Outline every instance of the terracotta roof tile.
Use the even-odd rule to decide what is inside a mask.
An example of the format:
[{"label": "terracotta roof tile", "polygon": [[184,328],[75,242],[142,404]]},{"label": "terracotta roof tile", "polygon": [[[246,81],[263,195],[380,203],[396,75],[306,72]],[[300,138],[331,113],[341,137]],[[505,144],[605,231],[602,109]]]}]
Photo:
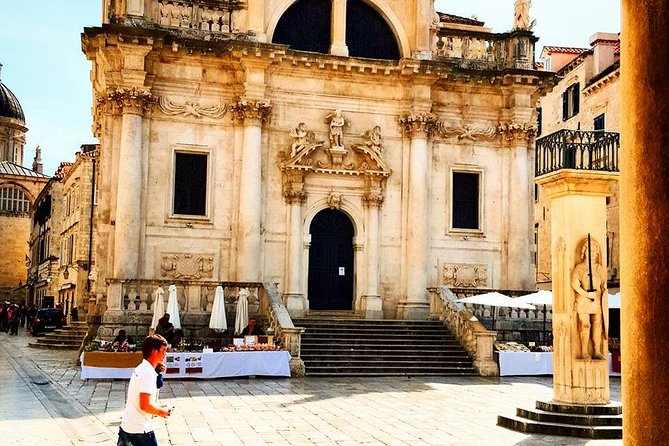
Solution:
[{"label": "terracotta roof tile", "polygon": [[544,46],[543,51],[554,52],[574,54],[581,54],[590,50],[587,48],[565,47],[551,46],[550,46]]}]

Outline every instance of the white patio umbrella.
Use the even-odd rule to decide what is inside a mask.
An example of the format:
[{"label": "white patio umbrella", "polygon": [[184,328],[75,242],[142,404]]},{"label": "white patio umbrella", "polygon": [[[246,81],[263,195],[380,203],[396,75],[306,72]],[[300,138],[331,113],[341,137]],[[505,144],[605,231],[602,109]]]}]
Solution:
[{"label": "white patio umbrella", "polygon": [[246,287],[239,290],[236,310],[235,325],[235,334],[240,334],[243,330],[248,324],[248,301],[249,291]]},{"label": "white patio umbrella", "polygon": [[168,301],[166,313],[170,314],[170,321],[173,325],[175,329],[181,329],[180,317],[179,312],[179,307],[177,299],[177,290],[175,285],[171,285],[168,289]]},{"label": "white patio umbrella", "polygon": [[620,293],[610,294],[608,296],[608,308],[611,309],[620,309],[621,307],[621,293],[619,292]]},{"label": "white patio umbrella", "polygon": [[154,329],[157,327],[160,317],[161,319],[165,312],[164,298],[163,300],[164,291],[162,287],[158,287],[155,292],[155,299],[153,307],[153,316],[150,328]]},{"label": "white patio umbrella", "polygon": [[215,295],[209,326],[211,329],[218,330],[227,330],[227,324],[225,308],[224,293],[222,286],[217,286],[215,291]]},{"label": "white patio umbrella", "polygon": [[488,305],[494,308],[492,312],[492,328],[494,331],[495,325],[495,315],[497,307],[505,307],[536,310],[535,306],[527,303],[521,302],[508,296],[498,292],[491,292],[456,300],[457,302],[484,305]]}]

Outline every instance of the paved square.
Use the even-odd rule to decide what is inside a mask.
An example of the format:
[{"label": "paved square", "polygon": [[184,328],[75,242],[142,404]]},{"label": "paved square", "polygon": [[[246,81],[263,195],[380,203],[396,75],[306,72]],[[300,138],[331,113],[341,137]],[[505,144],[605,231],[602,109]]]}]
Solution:
[{"label": "paved square", "polygon": [[[599,441],[518,433],[496,426],[496,415],[514,415],[516,407],[532,407],[537,399],[551,400],[551,377],[518,377],[510,378],[452,377],[410,378],[344,378],[175,380],[167,380],[160,394],[161,401],[176,406],[173,416],[165,421],[155,417],[154,424],[161,446],[219,445],[234,446],[330,446],[385,445],[391,446],[474,445],[496,446],[515,445],[622,445],[622,441]],[[10,445],[114,445],[124,404],[127,382],[118,380],[81,380],[74,353],[28,349],[29,334],[13,338],[0,332],[0,443]],[[613,401],[620,401],[620,378],[611,378],[611,393]]]}]

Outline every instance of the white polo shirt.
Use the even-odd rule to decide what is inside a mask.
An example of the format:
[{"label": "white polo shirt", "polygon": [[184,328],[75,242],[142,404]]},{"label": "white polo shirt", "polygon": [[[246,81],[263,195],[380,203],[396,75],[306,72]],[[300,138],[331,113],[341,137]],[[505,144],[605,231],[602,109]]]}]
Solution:
[{"label": "white polo shirt", "polygon": [[124,413],[122,417],[121,428],[127,433],[144,433],[152,431],[151,419],[152,415],[140,409],[140,393],[146,393],[151,395],[150,400],[155,404],[158,392],[157,385],[157,374],[155,370],[145,358],[141,364],[135,368],[129,382],[126,405]]}]

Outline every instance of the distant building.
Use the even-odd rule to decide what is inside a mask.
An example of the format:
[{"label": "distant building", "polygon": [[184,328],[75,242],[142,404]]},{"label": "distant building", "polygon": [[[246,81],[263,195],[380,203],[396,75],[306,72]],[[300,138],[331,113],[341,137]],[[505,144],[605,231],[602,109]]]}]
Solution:
[{"label": "distant building", "polygon": [[[542,138],[554,137],[556,141],[561,140],[573,144],[593,145],[605,140],[616,141],[620,127],[620,34],[596,33],[590,39],[590,48],[573,48],[550,46],[544,47],[541,57],[547,70],[555,71],[561,79],[556,87],[539,101],[539,128],[538,145],[542,144]],[[545,289],[551,289],[551,217],[550,202],[535,185],[535,234],[536,252],[535,261],[538,287]],[[619,212],[618,189],[616,184],[607,200],[607,229],[606,252],[610,288],[619,287],[619,239]]]},{"label": "distant building", "polygon": [[0,301],[24,302],[26,297],[25,288],[27,268],[30,263],[28,244],[30,229],[29,211],[34,201],[48,180],[47,176],[43,174],[39,147],[37,151],[32,170],[22,166],[24,159],[25,135],[28,130],[26,126],[24,113],[18,99],[0,79],[0,234],[2,234],[2,254],[0,258]]},{"label": "distant building", "polygon": [[32,229],[30,242],[32,265],[30,272],[30,292],[31,300],[41,306],[53,306],[60,303],[67,312],[74,306],[78,307],[82,316],[86,305],[87,293],[90,289],[89,272],[94,262],[93,252],[95,187],[94,183],[96,166],[97,145],[82,145],[73,163],[61,163],[55,175],[49,181],[36,201],[32,215]]}]

